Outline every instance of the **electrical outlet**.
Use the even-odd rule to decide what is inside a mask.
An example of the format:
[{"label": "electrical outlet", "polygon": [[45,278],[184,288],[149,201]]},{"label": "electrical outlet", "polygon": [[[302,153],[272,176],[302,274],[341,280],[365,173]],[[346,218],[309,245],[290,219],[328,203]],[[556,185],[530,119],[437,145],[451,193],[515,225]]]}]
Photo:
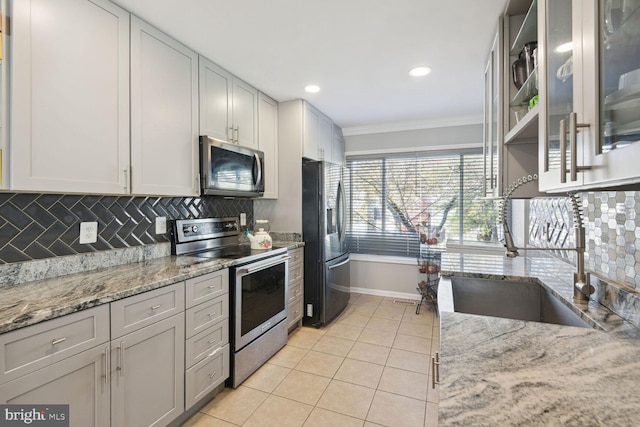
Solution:
[{"label": "electrical outlet", "polygon": [[242,212],[244,213],[240,213],[240,226],[246,226],[247,222],[246,221],[246,213]]},{"label": "electrical outlet", "polygon": [[167,230],[167,221],[166,217],[156,217],[155,224],[155,234],[166,234]]},{"label": "electrical outlet", "polygon": [[79,243],[84,244],[97,243],[98,222],[80,222],[80,230]]}]

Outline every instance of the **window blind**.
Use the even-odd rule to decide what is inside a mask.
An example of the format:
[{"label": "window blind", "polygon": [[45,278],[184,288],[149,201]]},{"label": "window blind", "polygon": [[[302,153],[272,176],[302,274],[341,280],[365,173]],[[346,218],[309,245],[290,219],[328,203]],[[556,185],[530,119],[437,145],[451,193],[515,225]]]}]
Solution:
[{"label": "window blind", "polygon": [[366,158],[367,157],[348,158],[349,180],[350,219],[347,229],[347,241],[351,252],[416,257],[419,251],[419,226],[424,225],[438,231],[448,239],[459,241],[479,239],[479,230],[485,230],[489,236],[488,241],[493,239],[492,231],[496,231],[497,209],[492,201],[482,199],[484,177],[482,153],[478,152],[458,153],[418,153],[410,155],[397,155]]}]

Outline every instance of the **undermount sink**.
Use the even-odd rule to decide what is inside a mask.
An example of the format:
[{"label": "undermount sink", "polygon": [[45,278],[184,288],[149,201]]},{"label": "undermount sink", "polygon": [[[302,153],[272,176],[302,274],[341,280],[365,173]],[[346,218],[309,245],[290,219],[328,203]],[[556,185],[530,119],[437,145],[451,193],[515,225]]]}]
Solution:
[{"label": "undermount sink", "polygon": [[441,310],[472,314],[563,325],[590,328],[594,327],[561,301],[547,289],[538,283],[463,277],[450,277],[440,281],[439,293],[438,297]]}]

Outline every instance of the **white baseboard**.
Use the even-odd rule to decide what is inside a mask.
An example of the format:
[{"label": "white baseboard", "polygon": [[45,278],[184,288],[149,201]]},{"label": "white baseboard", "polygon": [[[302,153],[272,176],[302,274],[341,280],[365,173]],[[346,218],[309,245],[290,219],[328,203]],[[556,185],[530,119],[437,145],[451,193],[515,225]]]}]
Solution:
[{"label": "white baseboard", "polygon": [[413,300],[420,301],[421,297],[417,290],[415,294],[411,293],[395,292],[391,291],[370,289],[366,288],[354,287],[353,286],[350,288],[352,293],[356,293],[370,295],[386,297],[393,298],[397,298],[409,300]]}]

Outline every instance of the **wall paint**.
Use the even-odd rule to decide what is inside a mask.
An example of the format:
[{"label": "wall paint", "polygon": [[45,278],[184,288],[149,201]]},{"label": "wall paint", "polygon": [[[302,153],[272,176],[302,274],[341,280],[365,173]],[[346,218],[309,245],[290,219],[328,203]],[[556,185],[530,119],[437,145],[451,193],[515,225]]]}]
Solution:
[{"label": "wall paint", "polygon": [[371,152],[383,153],[434,150],[448,150],[458,148],[481,148],[483,128],[481,124],[414,130],[350,136],[345,136],[346,155],[352,155],[363,154]]}]

